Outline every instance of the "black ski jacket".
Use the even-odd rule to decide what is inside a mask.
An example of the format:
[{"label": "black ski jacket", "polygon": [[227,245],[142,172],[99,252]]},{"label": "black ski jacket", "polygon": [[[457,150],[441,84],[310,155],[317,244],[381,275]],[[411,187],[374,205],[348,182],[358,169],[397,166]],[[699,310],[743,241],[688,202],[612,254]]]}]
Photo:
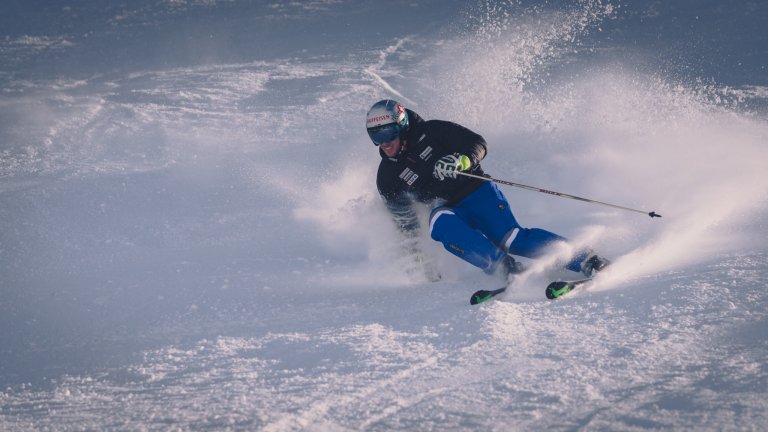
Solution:
[{"label": "black ski jacket", "polygon": [[480,186],[485,180],[458,175],[456,179],[447,178],[441,181],[433,177],[434,163],[444,156],[456,153],[468,156],[472,163],[468,172],[477,175],[484,175],[479,163],[486,155],[487,145],[482,136],[460,125],[448,121],[436,120],[425,121],[416,113],[408,109],[409,127],[404,137],[400,153],[393,158],[389,158],[380,150],[382,158],[377,175],[377,187],[387,207],[391,211],[398,226],[404,231],[413,231],[419,227],[415,210],[413,206],[414,202],[428,203],[440,199],[447,205],[456,204]]}]

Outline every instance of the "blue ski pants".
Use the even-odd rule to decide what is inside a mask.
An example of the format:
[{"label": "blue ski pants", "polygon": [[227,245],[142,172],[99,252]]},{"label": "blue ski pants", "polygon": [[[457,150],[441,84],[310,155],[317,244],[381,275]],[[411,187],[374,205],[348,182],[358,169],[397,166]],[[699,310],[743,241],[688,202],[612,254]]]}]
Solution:
[{"label": "blue ski pants", "polygon": [[[496,185],[490,181],[484,184],[457,204],[452,206],[440,206],[433,209],[430,216],[430,234],[433,239],[442,243],[448,251],[488,273],[492,273],[507,253],[534,259],[547,254],[555,242],[567,242],[567,239],[556,234],[539,228],[524,228],[519,225],[511,210],[508,202]],[[581,261],[586,257],[584,253],[579,253],[566,266],[569,270],[580,271]]]}]

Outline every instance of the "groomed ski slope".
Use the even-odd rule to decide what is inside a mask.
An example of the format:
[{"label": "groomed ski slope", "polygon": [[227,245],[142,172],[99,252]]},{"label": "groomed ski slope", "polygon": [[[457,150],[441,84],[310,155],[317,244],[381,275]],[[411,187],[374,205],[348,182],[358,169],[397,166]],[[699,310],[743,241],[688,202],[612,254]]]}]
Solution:
[{"label": "groomed ski slope", "polygon": [[[337,430],[761,430],[768,421],[768,294],[767,201],[768,119],[759,76],[728,75],[727,64],[706,72],[742,79],[741,85],[704,81],[681,65],[655,63],[659,56],[674,57],[685,35],[663,32],[665,43],[650,48],[622,42],[643,37],[637,23],[676,28],[691,9],[594,1],[532,5],[480,2],[469,8],[448,1],[432,19],[417,13],[391,29],[369,30],[390,11],[375,3],[314,2],[272,6],[193,1],[158,4],[149,2],[66,18],[72,26],[2,39],[0,126],[0,430]],[[442,282],[428,283],[401,250],[397,234],[375,191],[374,178],[379,156],[364,132],[362,119],[370,103],[393,96],[425,117],[454,120],[482,133],[490,144],[484,170],[496,177],[663,214],[661,220],[507,187],[505,192],[522,224],[546,228],[593,246],[615,262],[593,285],[553,302],[544,298],[544,286],[554,278],[568,276],[542,263],[496,300],[470,307],[469,296],[474,290],[499,288],[501,282],[448,255],[423,232],[425,252],[443,274]],[[140,57],[146,39],[181,58]],[[261,49],[269,29],[286,55],[249,48],[249,39]],[[729,47],[704,26],[695,32],[721,50]],[[703,22],[721,22],[716,7],[696,8]],[[399,5],[420,12],[438,9],[432,1]],[[102,45],[119,54],[109,61],[89,50]],[[208,55],[194,62],[180,54],[179,46]],[[228,27],[242,32],[243,39],[221,39]],[[46,15],[23,15],[37,29]],[[86,39],[78,30],[86,27],[98,29]],[[189,22],[211,26],[190,32]],[[83,65],[60,63],[69,56]]]}]

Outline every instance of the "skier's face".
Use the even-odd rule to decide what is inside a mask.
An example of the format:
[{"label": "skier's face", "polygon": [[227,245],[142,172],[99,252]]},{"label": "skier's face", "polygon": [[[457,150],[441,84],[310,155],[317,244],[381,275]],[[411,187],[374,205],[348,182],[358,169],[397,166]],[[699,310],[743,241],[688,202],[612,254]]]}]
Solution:
[{"label": "skier's face", "polygon": [[390,141],[380,144],[379,146],[384,153],[388,157],[394,157],[399,153],[401,145],[400,137],[396,137]]}]

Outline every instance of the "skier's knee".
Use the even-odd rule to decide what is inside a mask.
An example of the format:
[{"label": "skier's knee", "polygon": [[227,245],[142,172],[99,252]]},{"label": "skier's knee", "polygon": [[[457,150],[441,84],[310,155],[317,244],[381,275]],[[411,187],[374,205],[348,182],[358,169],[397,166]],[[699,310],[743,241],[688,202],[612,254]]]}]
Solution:
[{"label": "skier's knee", "polygon": [[438,207],[433,210],[430,216],[430,222],[429,226],[431,238],[437,241],[441,241],[443,237],[442,232],[443,231],[442,224],[437,223],[446,217],[456,216],[455,214],[450,208],[446,207]]}]

